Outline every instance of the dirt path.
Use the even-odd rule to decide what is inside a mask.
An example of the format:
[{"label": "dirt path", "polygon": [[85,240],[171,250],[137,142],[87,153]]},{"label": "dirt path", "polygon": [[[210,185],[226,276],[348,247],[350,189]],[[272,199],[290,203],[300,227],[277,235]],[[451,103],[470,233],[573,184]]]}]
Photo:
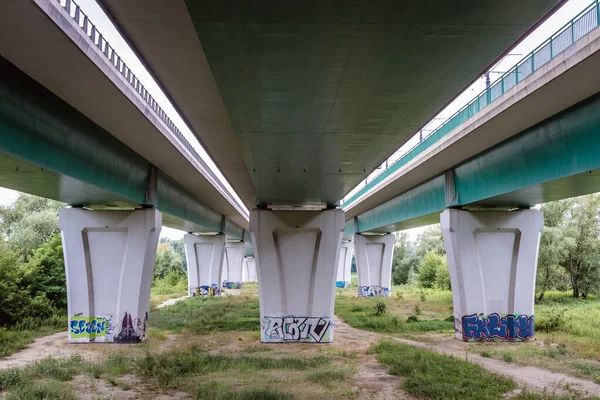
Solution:
[{"label": "dirt path", "polygon": [[162,303],[156,306],[156,309],[159,309],[164,307],[173,305],[180,301],[186,300],[189,297],[187,296],[182,296],[182,297],[170,299],[165,301]]},{"label": "dirt path", "polygon": [[530,390],[541,393],[545,389],[552,393],[563,394],[567,386],[589,396],[600,396],[600,385],[590,381],[573,377],[534,366],[524,366],[483,357],[479,355],[467,352],[468,343],[459,341],[452,337],[445,337],[436,343],[420,342],[383,335],[354,328],[336,318],[336,334],[345,331],[349,332],[358,331],[370,338],[384,338],[443,354],[447,354],[470,361],[481,366],[489,371],[509,377],[521,386],[525,386]]},{"label": "dirt path", "polygon": [[356,374],[350,378],[350,383],[357,394],[357,399],[371,399],[375,400],[394,399],[416,399],[400,389],[402,378],[388,374],[386,369],[377,362],[375,354],[364,354],[372,343],[381,338],[381,335],[374,333],[353,328],[349,325],[341,321],[338,317],[334,317],[335,330],[334,343],[335,347],[342,349],[348,352],[355,352],[359,361],[360,366]]},{"label": "dirt path", "polygon": [[87,359],[96,359],[100,356],[97,352],[93,352],[86,349],[87,345],[70,345],[67,343],[68,335],[66,331],[37,339],[25,349],[5,358],[0,359],[0,370],[18,367],[23,367],[29,364],[43,359],[50,356],[55,357],[68,357],[77,354]]}]

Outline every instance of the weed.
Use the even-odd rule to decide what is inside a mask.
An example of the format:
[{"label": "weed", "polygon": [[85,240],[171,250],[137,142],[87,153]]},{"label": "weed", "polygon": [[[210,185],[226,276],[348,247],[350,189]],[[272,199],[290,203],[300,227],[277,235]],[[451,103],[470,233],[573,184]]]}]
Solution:
[{"label": "weed", "polygon": [[487,358],[491,358],[492,356],[490,352],[488,351],[483,351],[479,354],[483,357]]},{"label": "weed", "polygon": [[510,363],[514,362],[514,357],[513,355],[509,353],[505,353],[504,355],[503,353],[503,360],[506,362]]},{"label": "weed", "polygon": [[419,318],[415,315],[411,315],[407,318],[406,322],[409,323],[419,322]]},{"label": "weed", "polygon": [[422,313],[422,311],[419,305],[417,305],[419,304],[415,305],[413,309],[413,313],[416,315],[421,315]]},{"label": "weed", "polygon": [[398,300],[402,301],[404,298],[404,297],[402,292],[398,290],[399,291],[395,291],[395,295],[397,299]]},{"label": "weed", "polygon": [[422,302],[425,302],[427,298],[426,297],[425,293],[422,288],[420,292],[420,298]]},{"label": "weed", "polygon": [[376,316],[380,316],[386,313],[386,304],[382,301],[378,301],[375,305],[374,307]]}]

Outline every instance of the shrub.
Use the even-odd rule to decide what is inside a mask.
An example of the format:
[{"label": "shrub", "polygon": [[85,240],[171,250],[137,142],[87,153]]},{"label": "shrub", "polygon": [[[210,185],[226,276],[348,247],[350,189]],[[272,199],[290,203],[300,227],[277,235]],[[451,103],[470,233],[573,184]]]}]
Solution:
[{"label": "shrub", "polygon": [[564,314],[568,309],[563,309],[550,316],[549,318],[538,317],[535,321],[535,330],[540,331],[551,332],[559,330],[565,326],[566,322],[564,318]]},{"label": "shrub", "polygon": [[415,315],[411,315],[407,318],[406,322],[409,323],[419,322],[419,318]]},{"label": "shrub", "polygon": [[413,309],[413,313],[416,315],[420,315],[422,314],[422,310],[421,309],[419,306],[420,305],[415,305]]}]

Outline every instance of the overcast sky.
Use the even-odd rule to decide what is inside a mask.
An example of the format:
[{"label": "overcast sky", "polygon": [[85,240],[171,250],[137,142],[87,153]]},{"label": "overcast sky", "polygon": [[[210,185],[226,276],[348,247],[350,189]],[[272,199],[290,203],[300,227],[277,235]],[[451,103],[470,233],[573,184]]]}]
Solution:
[{"label": "overcast sky", "polygon": [[[195,137],[171,104],[162,91],[131,50],[98,5],[95,0],[76,0],[82,9],[115,50],[172,120],[201,155],[207,155]],[[512,51],[510,55],[503,60],[491,70],[500,73],[491,73],[491,80],[493,81],[524,57],[592,2],[589,0],[571,0],[566,4]],[[485,79],[482,77],[469,88],[433,120],[425,129],[423,135],[425,136],[440,125],[445,120],[470,101],[485,88]],[[0,205],[11,204],[16,198],[19,193],[8,189],[0,188]],[[416,135],[401,148],[390,158],[391,162],[398,158],[418,142],[418,135]],[[160,237],[168,237],[177,240],[183,236],[183,232],[163,227]],[[408,230],[413,241],[425,227]]]}]

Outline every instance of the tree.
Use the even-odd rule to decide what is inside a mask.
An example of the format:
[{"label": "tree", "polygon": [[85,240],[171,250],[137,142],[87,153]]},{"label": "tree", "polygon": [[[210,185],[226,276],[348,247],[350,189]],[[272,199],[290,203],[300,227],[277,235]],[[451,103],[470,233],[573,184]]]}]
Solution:
[{"label": "tree", "polygon": [[437,289],[442,290],[451,290],[451,282],[449,270],[446,256],[441,256],[443,261],[443,262],[438,264],[435,278],[434,285]]},{"label": "tree", "polygon": [[60,235],[54,235],[49,241],[34,251],[25,267],[27,273],[30,278],[30,289],[35,296],[38,293],[44,293],[54,308],[58,310],[67,310],[67,295],[65,269],[62,243]]},{"label": "tree", "polygon": [[568,258],[569,253],[575,246],[575,240],[572,234],[574,230],[567,227],[566,218],[574,204],[573,200],[564,200],[544,204],[541,208],[544,214],[544,228],[542,232],[538,257],[538,264],[536,284],[539,294],[536,301],[541,303],[547,290],[556,289],[564,289],[567,287],[568,279],[562,266]]},{"label": "tree", "polygon": [[574,239],[574,246],[571,247],[567,259],[562,264],[570,276],[573,293],[573,297],[577,299],[580,295],[585,299],[589,293],[598,294],[600,285],[600,234],[598,222],[598,212],[600,205],[600,195],[588,195],[576,199],[568,217],[567,228]]},{"label": "tree", "polygon": [[55,201],[27,194],[21,194],[11,205],[0,207],[0,232],[7,241],[10,247],[18,247],[26,259],[31,252],[39,247],[51,238],[55,234],[59,233],[58,224],[58,210],[66,206],[65,204]]},{"label": "tree", "polygon": [[442,255],[446,254],[441,229],[439,224],[429,227],[419,235],[417,239],[415,253],[418,259],[422,260],[427,252],[434,252],[438,254]]},{"label": "tree", "polygon": [[161,243],[158,246],[154,270],[154,279],[163,279],[169,272],[174,271],[182,275],[186,274],[182,266],[182,260],[179,254],[177,254],[169,244]]},{"label": "tree", "polygon": [[426,288],[433,288],[436,284],[436,279],[438,272],[443,268],[448,269],[447,264],[446,257],[437,253],[433,251],[428,251],[424,256],[421,262],[417,279],[419,287]]},{"label": "tree", "polygon": [[46,318],[50,317],[54,312],[52,306],[45,293],[33,290],[31,286],[32,279],[34,278],[23,263],[21,255],[7,247],[4,241],[0,241],[0,327],[5,326],[10,326],[27,319]]},{"label": "tree", "polygon": [[404,232],[400,232],[396,234],[396,242],[394,247],[394,251],[392,263],[392,281],[394,285],[406,284],[409,280],[409,278],[418,268],[418,259],[413,254],[412,244],[408,239],[408,233]]}]

